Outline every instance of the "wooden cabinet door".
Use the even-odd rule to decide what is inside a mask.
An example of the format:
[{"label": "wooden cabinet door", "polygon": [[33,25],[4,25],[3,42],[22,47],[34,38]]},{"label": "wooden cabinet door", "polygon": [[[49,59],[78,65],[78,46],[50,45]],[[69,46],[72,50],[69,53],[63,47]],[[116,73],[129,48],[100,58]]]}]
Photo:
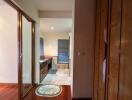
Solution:
[{"label": "wooden cabinet door", "polygon": [[107,89],[106,93],[107,95],[106,100],[118,100],[118,91],[119,81],[119,77],[120,61],[120,48],[121,44],[120,46],[121,37],[120,39],[121,35],[121,28],[120,30],[121,26],[121,0],[110,0],[109,5],[110,5],[109,8],[110,9],[109,14],[109,19],[110,17],[109,24],[109,53],[108,66],[107,81],[108,85],[107,83]]},{"label": "wooden cabinet door", "polygon": [[109,33],[110,40],[109,44],[110,42],[109,62],[108,81],[108,87],[107,92],[108,96],[106,100],[132,100],[132,62],[132,0],[111,0],[111,10],[110,15],[111,19],[110,22],[110,35]]},{"label": "wooden cabinet door", "polygon": [[96,36],[95,55],[95,59],[94,76],[94,89],[93,100],[105,100],[105,96],[106,80],[106,58],[107,60],[106,56],[106,52],[107,36],[107,31],[108,29],[107,24],[108,20],[107,22],[108,15],[107,17],[108,11],[108,0],[97,0],[96,15]]},{"label": "wooden cabinet door", "polygon": [[123,0],[122,3],[122,18],[121,35],[121,51],[120,62],[119,83],[119,99],[117,100],[132,100],[132,0]]},{"label": "wooden cabinet door", "polygon": [[[106,1],[104,0],[97,0],[97,13],[96,18],[97,16],[96,22],[97,20],[96,27],[96,41],[95,60],[95,67],[94,92],[94,100],[132,100],[132,0],[109,0],[109,2],[104,2]],[[108,46],[107,65],[106,83],[103,82],[102,75],[103,71],[101,63],[102,63],[104,55],[104,47],[103,40],[102,35],[103,37],[103,30],[108,28]],[[107,7],[108,6],[109,9],[108,12],[106,11]],[[108,20],[106,17],[104,16],[108,16]],[[108,3],[108,5],[103,5],[103,4],[107,4]],[[106,27],[108,24],[108,27],[106,28]],[[108,23],[105,22],[108,21]]]}]

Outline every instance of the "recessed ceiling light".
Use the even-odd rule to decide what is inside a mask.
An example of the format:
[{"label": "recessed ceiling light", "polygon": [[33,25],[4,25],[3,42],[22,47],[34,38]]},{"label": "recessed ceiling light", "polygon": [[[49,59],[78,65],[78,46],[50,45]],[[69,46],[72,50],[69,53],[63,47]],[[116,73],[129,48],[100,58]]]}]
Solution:
[{"label": "recessed ceiling light", "polygon": [[53,30],[54,30],[54,27],[52,25],[50,29]]}]

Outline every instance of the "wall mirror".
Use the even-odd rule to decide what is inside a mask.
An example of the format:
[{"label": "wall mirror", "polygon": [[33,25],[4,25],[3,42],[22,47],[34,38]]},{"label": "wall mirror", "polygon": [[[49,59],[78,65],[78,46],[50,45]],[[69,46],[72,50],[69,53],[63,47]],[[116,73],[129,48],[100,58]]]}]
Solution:
[{"label": "wall mirror", "polygon": [[33,35],[34,31],[33,22],[26,17],[27,16],[22,15],[21,19],[22,23],[22,30],[21,28],[22,32],[22,80],[21,83],[22,81],[21,89],[23,98],[30,90],[33,86],[34,81],[33,76],[34,78],[33,74],[34,76],[33,72],[34,60],[35,51],[34,53],[34,37]]}]

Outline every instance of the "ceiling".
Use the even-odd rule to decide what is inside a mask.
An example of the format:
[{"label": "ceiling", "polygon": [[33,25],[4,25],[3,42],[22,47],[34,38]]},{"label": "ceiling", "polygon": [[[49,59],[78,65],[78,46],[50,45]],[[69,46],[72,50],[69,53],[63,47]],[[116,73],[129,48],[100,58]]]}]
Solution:
[{"label": "ceiling", "polygon": [[62,19],[58,18],[41,18],[40,21],[40,29],[42,33],[67,33],[71,32],[72,26],[72,19],[66,19],[60,18]]},{"label": "ceiling", "polygon": [[72,11],[73,1],[74,0],[35,0],[37,8],[39,9],[37,10],[46,11],[44,10],[49,11]]}]

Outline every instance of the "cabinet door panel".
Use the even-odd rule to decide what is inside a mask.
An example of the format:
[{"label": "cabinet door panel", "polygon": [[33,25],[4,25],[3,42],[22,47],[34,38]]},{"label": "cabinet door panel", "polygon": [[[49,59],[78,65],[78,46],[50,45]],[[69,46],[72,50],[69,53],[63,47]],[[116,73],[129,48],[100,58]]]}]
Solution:
[{"label": "cabinet door panel", "polygon": [[107,20],[108,16],[107,18],[108,10],[108,0],[97,0],[96,18],[96,35],[95,56],[95,61],[94,76],[94,95],[93,99],[96,100],[103,100],[105,99],[106,79],[106,54],[107,38]]},{"label": "cabinet door panel", "polygon": [[120,35],[121,19],[121,0],[111,0],[111,10],[110,14],[111,18],[110,23],[110,35],[109,33],[110,42],[109,40],[110,45],[109,50],[110,48],[109,55],[109,65],[108,80],[108,94],[107,92],[108,96],[108,100],[117,100],[118,96],[118,82],[119,74],[120,60],[119,62],[120,58],[118,57],[120,57],[119,53],[120,45]]},{"label": "cabinet door panel", "polygon": [[123,5],[122,8],[122,27],[121,42],[121,59],[120,57],[121,61],[119,62],[121,62],[120,67],[120,81],[119,86],[120,84],[119,89],[119,100],[132,100],[132,0],[123,0],[122,5]]}]

